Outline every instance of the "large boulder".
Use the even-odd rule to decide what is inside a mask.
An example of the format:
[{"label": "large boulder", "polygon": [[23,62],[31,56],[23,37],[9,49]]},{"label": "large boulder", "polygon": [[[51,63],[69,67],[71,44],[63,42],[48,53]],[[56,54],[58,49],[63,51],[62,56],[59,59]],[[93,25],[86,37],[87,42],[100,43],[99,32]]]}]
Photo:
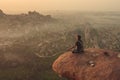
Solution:
[{"label": "large boulder", "polygon": [[90,49],[85,49],[85,52],[82,54],[74,54],[71,52],[67,52],[63,54],[54,62],[52,68],[53,66],[53,70],[57,73],[58,73],[59,76],[64,77],[70,80],[120,80],[120,56],[119,58],[120,53],[116,52],[109,51],[109,50],[98,49],[88,48]]}]

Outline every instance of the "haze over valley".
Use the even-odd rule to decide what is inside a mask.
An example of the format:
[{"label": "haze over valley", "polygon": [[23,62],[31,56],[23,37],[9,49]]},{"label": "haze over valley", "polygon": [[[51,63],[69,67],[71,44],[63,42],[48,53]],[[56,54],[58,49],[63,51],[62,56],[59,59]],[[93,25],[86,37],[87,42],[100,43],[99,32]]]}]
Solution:
[{"label": "haze over valley", "polygon": [[81,35],[84,43],[84,48],[97,48],[108,49],[113,51],[120,52],[120,12],[68,12],[51,12],[51,14],[48,13],[44,14],[39,13],[41,12],[34,11],[30,11],[27,13],[18,14],[12,15],[14,14],[7,14],[3,12],[5,11],[0,10],[0,80],[52,80],[65,80],[60,78],[52,71],[51,67],[52,63],[58,56],[64,52],[73,45],[74,45],[75,40],[74,38],[74,34],[77,33]]}]

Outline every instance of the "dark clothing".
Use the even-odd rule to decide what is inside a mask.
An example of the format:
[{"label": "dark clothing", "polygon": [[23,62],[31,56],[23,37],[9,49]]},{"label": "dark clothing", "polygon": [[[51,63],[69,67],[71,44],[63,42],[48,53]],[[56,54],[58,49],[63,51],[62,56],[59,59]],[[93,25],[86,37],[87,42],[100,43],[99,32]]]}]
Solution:
[{"label": "dark clothing", "polygon": [[80,53],[84,51],[83,48],[83,44],[82,40],[78,40],[75,44],[76,48],[77,47],[74,51],[73,49],[73,53]]},{"label": "dark clothing", "polygon": [[81,51],[83,48],[83,42],[80,40],[76,42],[77,50],[77,51]]}]

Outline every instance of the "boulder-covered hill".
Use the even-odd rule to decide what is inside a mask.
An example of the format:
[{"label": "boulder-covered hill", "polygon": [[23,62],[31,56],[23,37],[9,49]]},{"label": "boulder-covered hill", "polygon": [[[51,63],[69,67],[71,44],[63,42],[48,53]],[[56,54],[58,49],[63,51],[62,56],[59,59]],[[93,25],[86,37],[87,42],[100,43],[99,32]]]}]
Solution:
[{"label": "boulder-covered hill", "polygon": [[63,54],[54,62],[52,68],[53,66],[53,70],[61,77],[64,77],[68,79],[69,80],[120,80],[120,53],[118,52],[113,52],[108,50],[100,49],[88,48],[90,49],[85,49],[85,50],[84,54],[74,54],[71,52],[67,52]]},{"label": "boulder-covered hill", "polygon": [[[54,22],[57,20],[55,19],[50,15],[45,15],[38,13],[40,12],[32,11],[27,12],[29,13],[15,14],[8,14],[4,13],[1,9],[0,11],[0,24],[6,24],[9,26],[14,25],[20,25],[31,24],[35,25],[36,24],[41,24],[47,22]],[[0,25],[1,26],[2,26],[4,25]],[[5,27],[5,25],[4,26]]]}]

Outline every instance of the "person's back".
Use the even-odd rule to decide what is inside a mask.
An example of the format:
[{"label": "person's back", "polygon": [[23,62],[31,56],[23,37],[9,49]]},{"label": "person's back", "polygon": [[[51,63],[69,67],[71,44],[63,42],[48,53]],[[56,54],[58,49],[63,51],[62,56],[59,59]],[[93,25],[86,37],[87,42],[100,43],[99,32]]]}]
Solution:
[{"label": "person's back", "polygon": [[78,40],[76,43],[77,51],[79,53],[84,51],[83,48],[83,44],[82,40]]}]

